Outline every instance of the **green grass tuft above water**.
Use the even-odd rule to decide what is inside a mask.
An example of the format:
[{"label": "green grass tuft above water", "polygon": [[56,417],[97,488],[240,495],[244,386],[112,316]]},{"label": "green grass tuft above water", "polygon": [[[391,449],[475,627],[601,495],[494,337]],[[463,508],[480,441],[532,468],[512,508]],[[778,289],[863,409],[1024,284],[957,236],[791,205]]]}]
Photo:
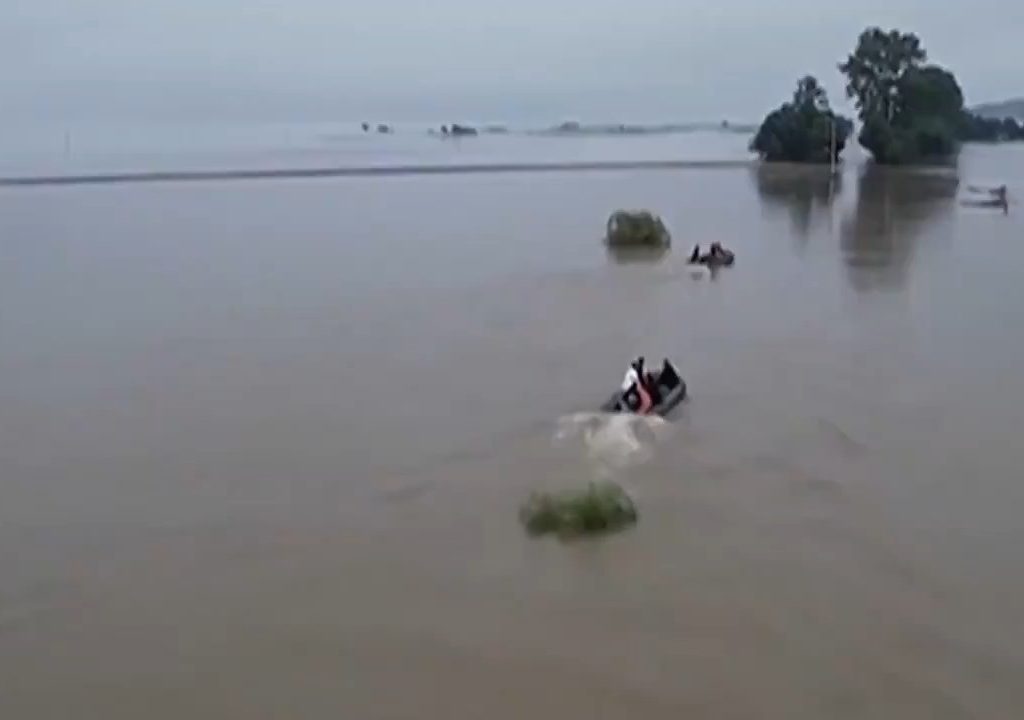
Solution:
[{"label": "green grass tuft above water", "polygon": [[671,244],[671,236],[661,218],[648,211],[629,211],[619,210],[609,217],[606,227],[606,242],[610,247],[623,248],[668,248]]},{"label": "green grass tuft above water", "polygon": [[555,534],[563,538],[570,538],[610,533],[629,527],[637,522],[638,514],[633,500],[623,488],[613,483],[590,483],[586,488],[555,493],[534,493],[520,510],[520,519],[528,533],[535,536]]}]

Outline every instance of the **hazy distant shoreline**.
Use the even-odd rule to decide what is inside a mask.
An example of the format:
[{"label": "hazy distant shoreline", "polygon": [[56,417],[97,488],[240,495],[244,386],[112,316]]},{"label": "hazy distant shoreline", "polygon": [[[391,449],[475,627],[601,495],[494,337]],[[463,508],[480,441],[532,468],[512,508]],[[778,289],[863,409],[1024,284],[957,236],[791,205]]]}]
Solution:
[{"label": "hazy distant shoreline", "polygon": [[452,137],[461,137],[477,135],[513,135],[533,137],[590,137],[601,136],[614,137],[685,134],[703,132],[719,132],[753,135],[759,126],[755,123],[724,120],[717,121],[636,123],[632,122],[583,122],[569,120],[553,125],[529,125],[517,126],[499,122],[475,123],[446,123],[420,124],[416,123],[364,122],[361,128],[347,133],[330,133],[327,138],[347,137],[351,135],[408,134],[426,134],[438,137],[446,137],[443,129],[458,127],[471,132],[463,134],[453,132]]},{"label": "hazy distant shoreline", "polygon": [[365,177],[487,173],[647,170],[718,169],[750,167],[754,160],[647,160],[643,161],[613,161],[530,163],[495,163],[448,165],[411,165],[344,167],[288,168],[244,170],[234,169],[190,171],[132,172],[33,175],[0,177],[0,187],[15,187],[170,182],[192,182],[234,180],[301,179],[344,177]]}]

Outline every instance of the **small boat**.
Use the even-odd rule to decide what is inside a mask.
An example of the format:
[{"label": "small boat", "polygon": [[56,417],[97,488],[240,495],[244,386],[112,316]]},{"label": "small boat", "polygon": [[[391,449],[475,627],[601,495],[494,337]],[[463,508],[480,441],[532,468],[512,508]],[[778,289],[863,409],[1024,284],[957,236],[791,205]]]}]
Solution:
[{"label": "small boat", "polygon": [[707,253],[701,253],[699,245],[695,246],[688,261],[692,265],[703,265],[710,268],[723,267],[731,267],[735,262],[735,254],[731,251],[724,248],[718,243],[712,243],[711,250]]},{"label": "small boat", "polygon": [[[659,400],[648,413],[664,417],[681,403],[687,396],[687,386],[685,382],[678,374],[672,364],[666,361],[662,368],[650,376],[659,394]],[[622,391],[615,391],[601,407],[602,412],[629,412],[622,404]]]},{"label": "small boat", "polygon": [[1007,212],[1009,208],[1007,186],[1003,185],[995,187],[984,187],[969,185],[967,190],[974,195],[961,201],[961,205],[978,208],[997,208]]}]

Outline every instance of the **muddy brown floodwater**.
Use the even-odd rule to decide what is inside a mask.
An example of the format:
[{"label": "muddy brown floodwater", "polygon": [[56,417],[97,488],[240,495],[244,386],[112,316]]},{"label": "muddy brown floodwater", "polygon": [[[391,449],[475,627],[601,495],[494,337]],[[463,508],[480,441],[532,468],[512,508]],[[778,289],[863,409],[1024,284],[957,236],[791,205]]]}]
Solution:
[{"label": "muddy brown floodwater", "polygon": [[[517,718],[1012,718],[1024,709],[1024,580],[1020,565],[1024,504],[1024,209],[1004,214],[961,206],[965,184],[992,179],[1024,191],[1024,151],[968,147],[958,172],[902,173],[850,167],[835,186],[811,170],[738,168],[6,189],[0,196],[0,717],[29,719]],[[692,389],[692,399],[667,427],[638,434],[642,452],[628,452],[603,436],[555,437],[600,402],[636,352],[674,357]],[[531,490],[584,481],[611,473],[635,492],[642,517],[634,531],[596,542],[531,541],[516,524],[516,507]],[[599,241],[608,212],[623,205],[655,208],[674,232],[677,247],[659,258],[609,256]],[[737,266],[711,277],[686,268],[689,245],[717,240],[737,251]]]}]

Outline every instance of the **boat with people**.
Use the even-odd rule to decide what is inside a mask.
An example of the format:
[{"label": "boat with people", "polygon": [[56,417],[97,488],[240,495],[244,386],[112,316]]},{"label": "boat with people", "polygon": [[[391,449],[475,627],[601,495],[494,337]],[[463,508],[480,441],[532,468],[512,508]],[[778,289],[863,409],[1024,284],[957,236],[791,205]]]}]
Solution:
[{"label": "boat with people", "polygon": [[687,396],[687,385],[671,362],[666,358],[660,368],[653,372],[646,371],[644,357],[640,356],[630,364],[622,384],[600,408],[605,412],[618,413],[651,414],[664,417],[681,403]]},{"label": "boat with people", "polygon": [[970,207],[1002,209],[1007,214],[1009,207],[1007,186],[1005,184],[994,187],[984,187],[972,185],[968,186],[968,191],[974,195],[961,201],[962,205]]},{"label": "boat with people", "polygon": [[703,265],[709,267],[731,267],[735,262],[735,254],[731,251],[725,248],[718,242],[714,242],[707,253],[702,253],[699,244],[694,247],[689,259],[688,263],[692,265]]}]

